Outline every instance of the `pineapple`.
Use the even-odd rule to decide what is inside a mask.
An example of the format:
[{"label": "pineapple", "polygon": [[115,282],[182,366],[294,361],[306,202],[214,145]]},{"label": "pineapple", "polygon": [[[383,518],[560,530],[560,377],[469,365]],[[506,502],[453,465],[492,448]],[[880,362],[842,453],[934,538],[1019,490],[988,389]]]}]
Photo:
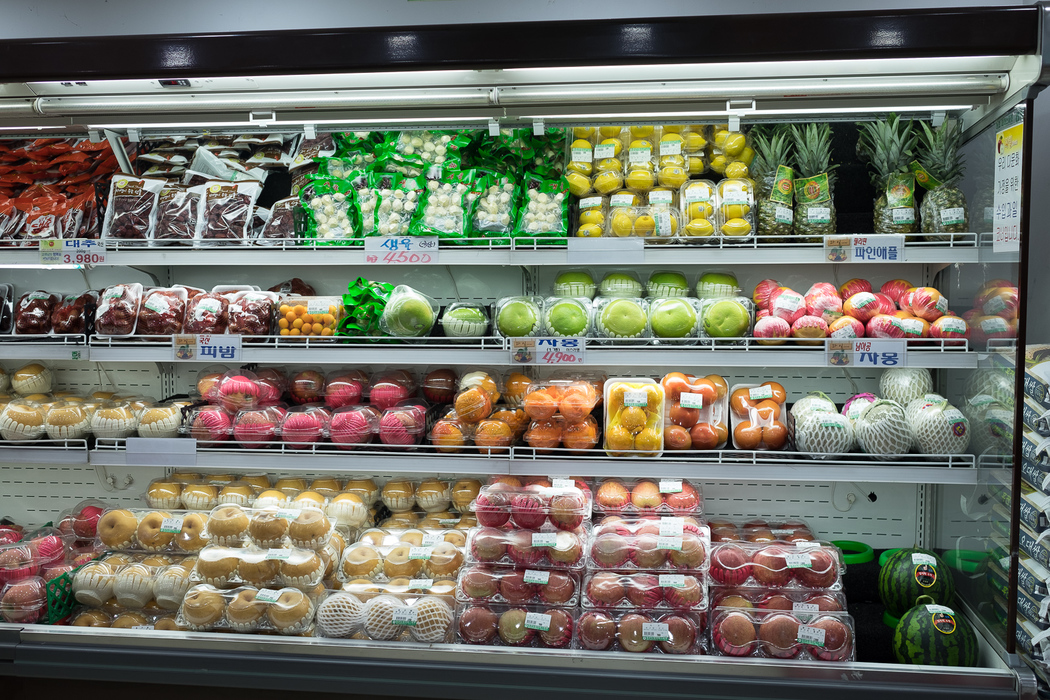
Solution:
[{"label": "pineapple", "polygon": [[[925,194],[920,208],[921,229],[924,234],[946,234],[963,233],[970,230],[966,197],[956,185],[962,177],[964,170],[964,163],[958,152],[962,135],[960,127],[954,120],[946,121],[936,130],[932,129],[924,122],[920,122],[923,131],[919,135],[918,161],[930,176],[940,182]],[[927,241],[947,241],[951,239],[950,235],[925,236]]]},{"label": "pineapple", "polygon": [[903,122],[898,115],[892,114],[884,121],[858,123],[859,135],[857,146],[857,156],[867,161],[871,182],[878,195],[874,204],[874,232],[878,234],[906,234],[915,233],[917,229],[917,214],[915,210],[913,186],[908,199],[912,202],[911,207],[890,206],[887,193],[892,175],[906,174],[914,186],[908,166],[913,157],[918,138],[911,121]]},{"label": "pineapple", "polygon": [[[828,123],[819,124],[793,125],[792,132],[795,148],[796,180],[796,200],[794,229],[796,236],[801,236],[804,243],[821,243],[823,236],[836,233],[836,212],[833,199],[834,169],[838,165],[831,165],[831,129]],[[797,181],[801,178],[810,178],[827,173],[828,190],[823,196],[822,201],[808,201]]]},{"label": "pineapple", "polygon": [[[777,166],[784,165],[790,167],[792,141],[790,132],[783,125],[771,128],[755,127],[751,132],[756,154],[751,169],[757,186],[758,234],[763,237],[759,242],[772,243],[781,243],[792,236],[793,232],[791,195],[787,194],[787,202],[770,199],[776,183]],[[777,216],[778,208],[782,214],[779,222]],[[770,239],[766,236],[777,236]]]}]

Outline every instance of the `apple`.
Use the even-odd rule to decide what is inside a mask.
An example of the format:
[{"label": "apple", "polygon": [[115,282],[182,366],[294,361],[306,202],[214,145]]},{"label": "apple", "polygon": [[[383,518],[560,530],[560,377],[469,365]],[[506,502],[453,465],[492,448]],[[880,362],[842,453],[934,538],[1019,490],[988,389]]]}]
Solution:
[{"label": "apple", "polygon": [[575,337],[585,336],[589,326],[589,310],[581,302],[574,299],[566,299],[555,303],[546,311],[546,325],[549,333],[554,336]]},{"label": "apple", "polygon": [[873,293],[869,292],[859,292],[848,297],[843,305],[843,310],[844,314],[855,318],[864,323],[873,318],[881,312],[879,301]]},{"label": "apple", "polygon": [[103,508],[96,506],[91,505],[83,507],[77,515],[73,525],[74,532],[79,539],[93,539],[96,535],[97,523],[103,512]]},{"label": "apple", "polygon": [[944,315],[948,310],[948,299],[933,287],[923,287],[915,290],[909,302],[910,310],[914,315],[927,321],[932,322]]},{"label": "apple", "polygon": [[865,325],[857,319],[850,316],[842,316],[829,325],[829,337],[840,339],[859,338],[865,337]]},{"label": "apple", "polygon": [[817,283],[812,286],[805,296],[806,306],[806,315],[822,318],[827,325],[842,316],[842,300],[834,286],[829,283]]},{"label": "apple", "polygon": [[703,314],[704,329],[708,336],[717,338],[742,337],[746,335],[751,325],[751,317],[749,309],[740,301],[728,299],[705,306]]},{"label": "apple", "polygon": [[435,321],[435,310],[430,301],[414,290],[407,287],[400,287],[395,290],[385,308],[381,320],[381,328],[390,335],[397,337],[419,337],[429,333]]},{"label": "apple", "polygon": [[673,298],[657,300],[651,304],[650,311],[650,320],[653,336],[660,338],[682,338],[690,336],[697,323],[697,313],[691,304],[685,299]]},{"label": "apple", "polygon": [[600,315],[600,325],[607,337],[616,338],[634,338],[642,336],[646,328],[647,322],[647,316],[643,307],[644,301],[640,299],[633,299],[623,298],[613,300],[605,306]]},{"label": "apple", "polygon": [[688,296],[689,288],[688,282],[683,274],[676,272],[655,272],[649,278],[647,284],[647,290],[650,297],[673,297]]},{"label": "apple", "polygon": [[843,299],[847,299],[853,295],[862,292],[872,293],[872,285],[865,279],[855,278],[848,281],[839,288],[840,295]]},{"label": "apple", "polygon": [[884,294],[890,298],[894,303],[898,303],[901,296],[906,291],[914,287],[911,283],[903,279],[894,279],[883,284],[880,289],[880,293]]},{"label": "apple", "polygon": [[522,337],[532,335],[538,329],[539,321],[539,309],[533,301],[519,298],[506,303],[500,308],[497,318],[497,325],[501,334],[508,337]]},{"label": "apple", "polygon": [[756,285],[752,297],[757,309],[768,309],[770,295],[780,287],[779,283],[775,280],[771,279],[764,279]]},{"label": "apple", "polygon": [[783,318],[767,316],[757,320],[753,333],[759,344],[764,345],[782,345],[791,334],[791,327]]},{"label": "apple", "polygon": [[946,315],[936,320],[930,325],[929,334],[931,338],[955,340],[957,342],[944,342],[944,346],[959,346],[964,344],[964,340],[970,338],[970,329],[965,320],[961,318]]},{"label": "apple", "polygon": [[901,324],[901,320],[894,316],[886,314],[878,314],[868,321],[866,327],[866,336],[873,338],[901,338],[905,337],[905,332]]},{"label": "apple", "polygon": [[769,306],[771,315],[781,318],[791,324],[806,314],[806,305],[804,296],[789,288],[778,288],[769,296]]},{"label": "apple", "polygon": [[1018,291],[1015,286],[994,288],[989,294],[984,295],[982,303],[979,307],[985,316],[997,315],[1009,320],[1015,319],[1018,315],[1019,301]]},{"label": "apple", "polygon": [[735,275],[731,273],[706,272],[702,274],[697,283],[696,290],[698,297],[703,298],[734,296],[740,292],[737,279]]},{"label": "apple", "polygon": [[874,294],[879,303],[881,313],[892,315],[898,310],[896,305],[892,298],[880,292]]},{"label": "apple", "polygon": [[984,316],[976,315],[969,321],[973,339],[981,345],[991,339],[1011,338],[1016,336],[1016,326],[1011,326],[1010,322],[999,316]]},{"label": "apple", "polygon": [[792,324],[791,331],[793,337],[797,339],[815,339],[813,340],[798,340],[801,345],[821,345],[818,339],[826,338],[828,333],[828,325],[819,317],[806,315],[802,317]]}]

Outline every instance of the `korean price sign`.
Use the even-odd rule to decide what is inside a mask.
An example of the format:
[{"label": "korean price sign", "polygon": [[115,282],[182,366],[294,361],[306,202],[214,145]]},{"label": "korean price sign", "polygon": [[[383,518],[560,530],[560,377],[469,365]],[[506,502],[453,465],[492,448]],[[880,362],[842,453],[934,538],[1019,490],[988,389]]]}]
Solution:
[{"label": "korean price sign", "polygon": [[993,253],[1018,251],[1020,242],[1021,196],[1023,124],[1017,124],[997,132],[995,147],[993,209]]},{"label": "korean price sign", "polygon": [[517,364],[558,364],[577,365],[584,364],[586,351],[586,340],[577,338],[511,338],[510,353],[511,362]]},{"label": "korean price sign", "polygon": [[827,261],[837,263],[854,261],[875,262],[903,262],[905,236],[893,234],[868,235],[852,236],[830,235],[825,237],[824,247]]},{"label": "korean price sign", "polygon": [[437,237],[371,237],[365,239],[365,261],[370,264],[391,265],[416,264],[437,264],[439,260],[439,246]]},{"label": "korean price sign", "polygon": [[64,240],[46,240],[40,241],[40,264],[47,265],[69,265],[73,264],[86,265],[98,265],[106,263],[107,252],[99,241],[88,239],[66,239]]},{"label": "korean price sign", "polygon": [[242,336],[234,334],[229,335],[175,335],[173,341],[173,360],[178,361],[241,361]]},{"label": "korean price sign", "polygon": [[826,346],[826,365],[834,367],[859,367],[880,368],[903,367],[907,365],[907,350],[906,339],[851,339],[845,340],[829,339]]}]

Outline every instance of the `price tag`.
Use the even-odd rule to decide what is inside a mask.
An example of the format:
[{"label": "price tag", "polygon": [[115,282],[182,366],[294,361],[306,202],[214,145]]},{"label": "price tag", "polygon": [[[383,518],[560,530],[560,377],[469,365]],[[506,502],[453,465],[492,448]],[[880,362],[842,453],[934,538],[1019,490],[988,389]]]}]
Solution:
[{"label": "price tag", "polygon": [[441,533],[425,533],[422,539],[422,547],[431,547],[444,540],[444,535]]},{"label": "price tag", "polygon": [[671,140],[667,141],[661,141],[659,145],[659,153],[661,156],[680,155],[682,151],[682,145],[683,141],[679,140]]},{"label": "price tag", "polygon": [[593,152],[594,158],[599,160],[604,159],[616,157],[615,144],[599,144],[594,147]]},{"label": "price tag", "polygon": [[774,218],[776,223],[783,224],[793,224],[793,209],[782,206],[777,206],[775,209]]},{"label": "price tag", "polygon": [[831,219],[831,209],[828,207],[812,207],[807,210],[807,219],[808,223],[812,223],[823,224],[830,223]]},{"label": "price tag", "polygon": [[965,223],[965,209],[961,207],[954,207],[952,208],[944,208],[940,210],[941,221],[942,225],[948,226],[955,225],[960,225]]},{"label": "price tag", "polygon": [[278,509],[276,513],[276,517],[282,519],[294,520],[298,518],[301,512],[300,510],[296,509]]},{"label": "price tag", "polygon": [[657,536],[657,549],[664,550],[669,550],[680,551],[682,547],[682,536]]},{"label": "price tag", "polygon": [[658,485],[660,493],[681,493],[683,489],[683,483],[681,479],[661,479]]},{"label": "price tag", "polygon": [[[571,265],[622,264],[624,260],[632,260],[640,262],[644,259],[644,238],[631,236],[629,237],[572,237],[567,239],[567,263]],[[633,200],[633,195],[625,195],[632,198],[626,205],[630,206]],[[612,202],[612,206],[617,206],[616,202]]]},{"label": "price tag", "polygon": [[813,646],[823,647],[825,642],[825,629],[803,625],[799,625],[796,641],[802,644],[807,644]]},{"label": "price tag", "polygon": [[285,561],[289,559],[292,553],[292,550],[286,549],[272,548],[274,549],[268,549],[265,556],[265,559],[270,560],[274,560]]},{"label": "price tag", "polygon": [[794,613],[816,613],[820,611],[818,604],[806,603],[800,603],[796,602],[791,606]]},{"label": "price tag", "polygon": [[684,392],[680,394],[680,403],[682,408],[697,409],[703,409],[703,395],[701,394]]},{"label": "price tag", "polygon": [[408,606],[402,607],[394,608],[391,623],[396,626],[405,626],[416,627],[418,620],[418,612],[416,608]]},{"label": "price tag", "polygon": [[40,265],[97,265],[106,264],[107,258],[107,252],[100,242],[92,239],[66,239],[62,240],[45,240],[39,241]]},{"label": "price tag", "polygon": [[648,405],[648,399],[647,392],[642,389],[629,389],[624,392],[623,399],[623,405],[630,407],[644,407]]},{"label": "price tag", "polygon": [[442,526],[449,527],[455,526],[459,523],[459,519],[454,518],[450,519],[440,519],[439,522]]},{"label": "price tag", "polygon": [[439,260],[439,254],[438,237],[367,237],[365,241],[365,262],[369,264],[390,265],[404,265],[437,264]]},{"label": "price tag", "polygon": [[409,589],[424,590],[428,590],[432,587],[434,582],[433,579],[410,579],[409,584]]},{"label": "price tag", "polygon": [[677,588],[685,588],[685,576],[681,574],[660,574],[658,577],[659,587]]},{"label": "price tag", "polygon": [[657,191],[653,191],[649,193],[649,205],[662,204],[671,204],[673,201],[673,193],[668,190],[661,190]]},{"label": "price tag", "polygon": [[586,339],[575,338],[532,337],[534,338],[510,338],[510,361],[515,364],[570,365],[579,365],[585,363],[586,353]]},{"label": "price tag", "polygon": [[562,478],[552,478],[551,481],[553,489],[566,489],[575,488],[575,484],[574,480],[570,479]]},{"label": "price tag", "polygon": [[178,334],[173,337],[173,361],[207,361],[211,360],[237,362],[241,361],[242,341],[242,336],[238,334],[208,335],[194,335]]},{"label": "price tag", "polygon": [[533,547],[556,547],[556,533],[550,532],[545,533],[532,533],[531,539]]},{"label": "price tag", "polygon": [[410,547],[409,554],[409,560],[428,560],[431,558],[432,548],[430,547]]},{"label": "price tag", "polygon": [[926,606],[927,612],[932,613],[938,613],[950,615],[954,615],[955,611],[951,608],[942,605],[932,604],[927,604]]},{"label": "price tag", "polygon": [[550,575],[550,571],[526,570],[523,575],[523,579],[525,583],[544,585],[548,584]]},{"label": "price tag", "polygon": [[591,148],[571,148],[571,160],[574,162],[584,162],[589,163],[593,161],[593,152]]},{"label": "price tag", "polygon": [[796,549],[804,549],[806,550],[819,549],[823,547],[821,543],[817,541],[812,541],[800,540],[795,542]]},{"label": "price tag", "polygon": [[602,197],[589,197],[589,198],[580,199],[579,206],[581,210],[593,208],[597,208],[601,207],[602,203]]},{"label": "price tag", "polygon": [[684,530],[684,519],[677,517],[665,517],[660,519],[659,524],[659,536],[668,537],[682,537]]},{"label": "price tag", "polygon": [[913,565],[928,565],[936,568],[937,562],[936,558],[928,554],[915,552],[911,556]]},{"label": "price tag", "polygon": [[825,346],[826,365],[834,367],[859,367],[878,368],[901,367],[907,366],[907,341],[903,339],[830,339]]},{"label": "price tag", "polygon": [[642,624],[642,636],[644,641],[670,641],[669,627],[666,623],[652,622]]},{"label": "price tag", "polygon": [[809,554],[804,552],[787,552],[783,555],[788,568],[812,568],[811,558]]},{"label": "price tag", "polygon": [[633,206],[635,201],[635,195],[631,194],[615,194],[610,197],[610,206],[617,207]]},{"label": "price tag", "polygon": [[914,208],[908,207],[906,208],[895,208],[891,210],[892,219],[895,224],[910,224],[915,222],[915,212]]},{"label": "price tag", "polygon": [[773,390],[772,386],[766,385],[749,388],[749,398],[754,401],[764,400],[773,398]]},{"label": "price tag", "polygon": [[549,631],[550,627],[551,616],[547,614],[532,612],[527,612],[524,625],[528,629],[543,631]]},{"label": "price tag", "polygon": [[[870,235],[853,236],[831,235],[825,236],[824,242],[825,254],[827,261],[837,263],[855,261],[900,263],[903,259],[905,236],[898,234],[872,234]],[[908,209],[900,210],[894,208],[894,212],[901,211],[912,212]]]},{"label": "price tag", "polygon": [[176,534],[181,532],[183,520],[181,517],[172,517],[168,518],[163,518],[160,530],[163,533],[174,533]]},{"label": "price tag", "polygon": [[652,158],[651,149],[648,147],[637,147],[629,149],[629,164],[645,164],[650,163]]},{"label": "price tag", "polygon": [[259,589],[256,595],[255,600],[259,602],[274,603],[280,598],[280,591],[275,589]]}]

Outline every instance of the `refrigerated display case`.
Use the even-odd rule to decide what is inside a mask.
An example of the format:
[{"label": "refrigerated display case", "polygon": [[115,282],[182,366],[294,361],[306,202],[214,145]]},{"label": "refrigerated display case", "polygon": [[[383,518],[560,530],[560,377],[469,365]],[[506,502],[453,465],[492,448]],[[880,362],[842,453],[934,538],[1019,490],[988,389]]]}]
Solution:
[{"label": "refrigerated display case", "polygon": [[[1023,453],[1022,393],[1028,285],[1040,262],[1028,260],[1032,104],[1042,85],[1046,5],[1028,7],[979,9],[520,24],[0,42],[0,112],[0,136],[11,143],[49,137],[109,144],[117,161],[162,138],[289,135],[309,140],[331,133],[415,131],[489,139],[546,138],[558,167],[579,162],[574,128],[716,125],[702,170],[715,181],[731,174],[726,137],[761,125],[829,123],[837,227],[742,235],[731,219],[757,226],[740,207],[759,206],[720,191],[719,234],[698,242],[679,232],[663,236],[659,200],[632,216],[631,236],[576,237],[582,202],[561,190],[536,196],[537,206],[562,195],[568,219],[559,236],[486,234],[473,240],[446,238],[406,260],[369,247],[363,237],[308,237],[310,201],[295,215],[295,237],[243,245],[159,245],[106,237],[90,252],[55,263],[27,244],[0,248],[0,281],[13,285],[13,302],[37,288],[64,295],[119,285],[210,290],[216,285],[278,285],[288,278],[306,278],[316,291],[285,302],[294,322],[331,312],[308,337],[239,335],[238,361],[180,356],[184,339],[122,332],[119,323],[84,333],[0,335],[0,358],[10,373],[28,361],[46,362],[61,388],[86,394],[100,388],[157,399],[194,394],[202,371],[249,370],[391,370],[522,371],[538,383],[567,369],[515,363],[514,339],[497,320],[506,298],[543,312],[562,271],[585,268],[597,283],[608,273],[629,272],[639,288],[656,272],[681,271],[689,285],[722,284],[730,271],[746,298],[766,279],[800,291],[817,282],[871,281],[868,292],[895,278],[928,290],[925,306],[964,318],[969,337],[882,336],[873,348],[837,350],[832,338],[723,337],[715,327],[667,340],[646,321],[634,332],[597,315],[584,354],[569,353],[579,378],[603,377],[636,393],[673,371],[719,375],[732,395],[773,381],[787,389],[775,412],[819,391],[839,409],[857,394],[915,398],[937,393],[937,412],[900,415],[914,428],[948,417],[948,429],[899,448],[829,451],[804,440],[801,413],[783,422],[794,450],[768,435],[752,441],[737,415],[720,449],[680,451],[609,442],[621,424],[596,409],[606,442],[589,449],[534,442],[428,443],[422,433],[392,448],[381,439],[346,450],[273,431],[262,447],[201,432],[155,441],[130,435],[0,441],[0,515],[41,526],[88,497],[119,508],[141,508],[148,483],[182,471],[295,478],[369,476],[380,481],[538,476],[549,478],[690,480],[702,486],[705,517],[807,521],[821,540],[859,541],[879,550],[920,546],[937,552],[952,569],[958,593],[954,606],[978,632],[977,668],[893,664],[889,627],[881,627],[874,563],[858,565],[845,590],[857,618],[857,660],[743,659],[712,653],[684,656],[564,649],[305,637],[0,623],[4,675],[149,681],[159,672],[186,684],[332,690],[410,695],[568,694],[801,697],[822,691],[916,696],[1035,697],[1040,645],[1019,643],[1015,630],[1028,620],[1018,608],[1019,588],[1039,603],[1048,582],[1018,571],[1019,559],[1038,559],[1045,517],[1022,525],[1018,504],[1044,461]],[[855,149],[858,121],[883,122],[889,114],[960,129],[966,172],[931,215],[947,227],[871,239],[874,192]],[[485,306],[494,325],[490,334],[435,332],[392,341],[377,331],[331,336],[357,280],[413,288],[404,294],[438,307],[461,303]],[[288,197],[294,180],[281,167],[267,172],[264,202]],[[655,170],[656,156],[635,159],[623,172],[635,195],[648,189],[628,169]],[[877,428],[875,412],[863,420],[873,445],[900,428]],[[114,210],[108,177],[97,188],[98,202]],[[656,236],[640,238],[638,218],[650,215]],[[661,426],[665,407],[637,411]],[[428,410],[427,431],[440,416]]]}]

